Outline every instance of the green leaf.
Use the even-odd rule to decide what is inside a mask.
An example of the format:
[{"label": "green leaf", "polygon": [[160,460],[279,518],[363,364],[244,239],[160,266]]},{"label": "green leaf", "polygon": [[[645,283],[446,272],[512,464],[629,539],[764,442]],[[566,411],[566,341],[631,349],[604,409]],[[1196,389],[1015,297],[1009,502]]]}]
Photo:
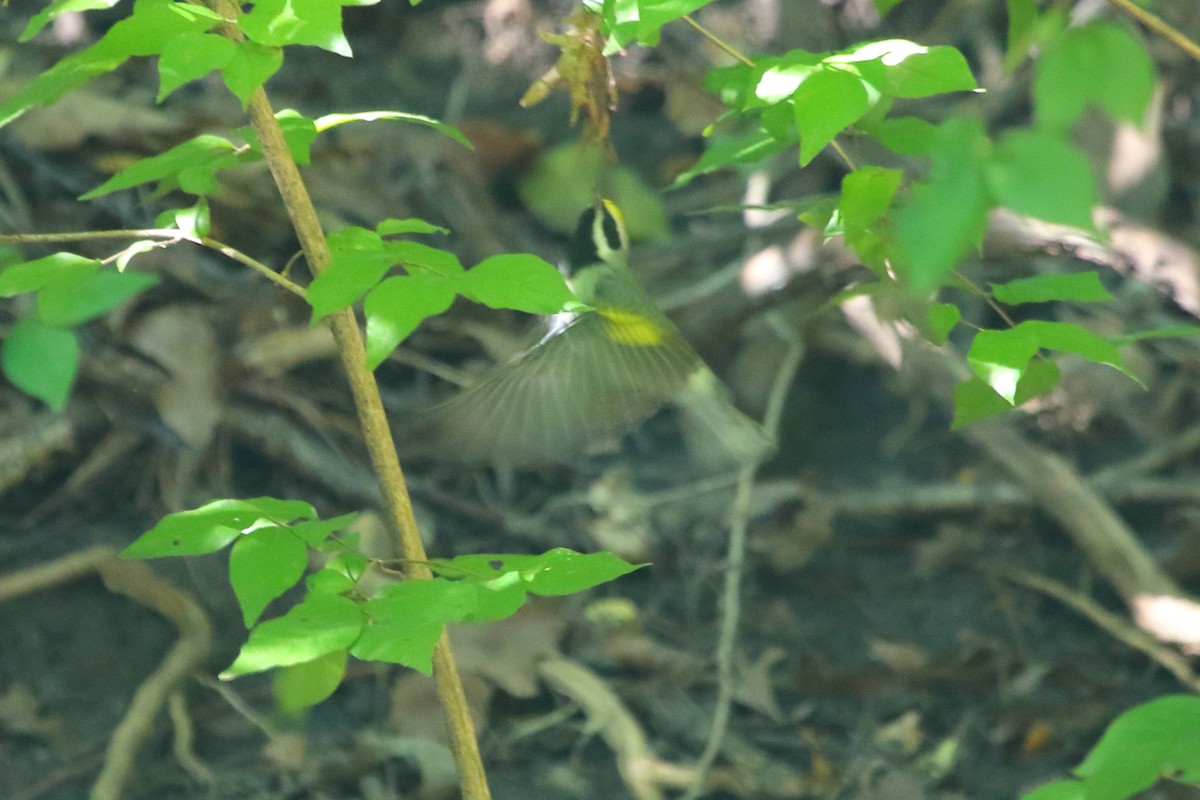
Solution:
[{"label": "green leaf", "polygon": [[1033,320],[1024,322],[1009,330],[982,330],[976,336],[968,354],[968,361],[973,371],[1009,403],[1023,402],[1018,386],[1033,356],[1041,349],[1070,353],[1100,364],[1112,366],[1137,381],[1125,367],[1113,342],[1095,334],[1074,323]]},{"label": "green leaf", "polygon": [[879,89],[888,96],[913,99],[944,93],[975,90],[977,84],[961,52],[954,47],[944,46],[927,47],[907,40],[894,39],[859,44],[825,60],[830,63],[877,62],[883,69],[884,80]]},{"label": "green leaf", "polygon": [[44,402],[54,411],[62,411],[65,407],[77,371],[79,352],[78,341],[72,331],[48,325],[36,318],[27,318],[13,324],[3,342],[0,351],[0,364],[6,377],[19,389]]},{"label": "green leaf", "polygon": [[1014,399],[1014,405],[1021,405],[1036,397],[1046,394],[1057,385],[1061,377],[1060,371],[1055,361],[1045,357],[1035,357],[1026,368],[1019,381]]},{"label": "green leaf", "polygon": [[495,621],[508,618],[517,612],[525,603],[528,588],[520,575],[514,572],[505,574],[498,578],[480,583],[471,583],[476,592],[476,606],[473,612],[462,621],[476,623]]},{"label": "green leaf", "polygon": [[170,3],[159,0],[141,0],[135,4],[131,15],[115,23],[94,45],[65,58],[40,74],[0,105],[0,127],[7,124],[33,106],[49,104],[95,77],[113,71],[131,56],[146,56],[158,54],[165,45],[182,33],[207,31],[221,20],[217,15],[202,6],[188,3]]},{"label": "green leaf", "polygon": [[309,546],[315,547],[325,540],[334,532],[342,529],[351,524],[358,515],[355,513],[351,513],[324,520],[316,520],[297,522],[290,526],[293,534],[298,537]]},{"label": "green leaf", "polygon": [[364,4],[342,0],[258,0],[249,12],[238,17],[238,25],[248,38],[263,45],[278,46],[293,44],[315,46],[345,57],[352,57],[352,52],[342,30],[341,6]]},{"label": "green leaf", "polygon": [[174,227],[193,239],[198,239],[209,235],[211,231],[211,212],[206,198],[200,197],[193,206],[185,208],[166,210],[156,217],[155,227],[163,228]]},{"label": "green leaf", "polygon": [[310,593],[321,593],[337,595],[347,593],[354,589],[357,583],[357,578],[348,575],[338,569],[332,569],[327,567],[308,576],[305,581],[306,587]]},{"label": "green leaf", "polygon": [[126,56],[99,51],[94,46],[60,60],[52,67],[42,72],[0,105],[0,128],[12,122],[30,108],[39,105],[47,105],[59,99],[70,91],[98,76],[112,71],[125,62]]},{"label": "green leaf", "polygon": [[918,294],[937,287],[967,251],[978,245],[986,225],[989,204],[984,179],[984,164],[987,159],[989,144],[980,121],[973,117],[953,117],[939,127],[933,152],[933,164],[927,180],[915,186],[910,199],[896,217],[898,240],[911,270],[907,278],[912,290]]},{"label": "green leaf", "polygon": [[511,573],[518,574],[530,593],[546,596],[553,596],[577,593],[617,578],[641,568],[644,564],[633,565],[607,552],[583,554],[564,548],[556,548],[539,555],[493,554],[474,554],[433,562],[431,566],[437,574],[475,581],[492,581]]},{"label": "green leaf", "polygon": [[214,172],[256,157],[252,153],[238,157],[236,147],[229,141],[216,135],[202,134],[157,155],[142,159],[114,176],[96,188],[80,196],[79,200],[89,200],[117,191],[156,181],[176,181],[185,191],[200,195],[211,194],[216,188]]},{"label": "green leaf", "polygon": [[158,60],[160,84],[156,102],[160,103],[176,89],[186,83],[203,77],[211,72],[224,68],[234,57],[236,46],[232,40],[217,34],[192,32],[180,34],[164,46]]},{"label": "green leaf", "polygon": [[218,676],[223,680],[282,666],[287,666],[308,662],[332,652],[348,649],[363,632],[366,621],[363,611],[357,603],[341,596],[322,593],[310,593],[303,601],[295,606],[284,616],[261,623],[254,628],[233,664]]},{"label": "green leaf", "polygon": [[368,365],[373,371],[425,318],[443,313],[450,307],[456,297],[455,282],[439,275],[418,274],[388,278],[371,291],[364,302],[364,311],[367,321],[366,330]]},{"label": "green leaf", "polygon": [[1099,742],[1075,772],[1083,780],[1086,800],[1121,800],[1151,786],[1161,777],[1170,777],[1177,781],[1194,784],[1200,781],[1200,698],[1193,695],[1174,695],[1156,699],[1127,711],[1111,723]]},{"label": "green leaf", "polygon": [[133,12],[127,17],[115,23],[93,47],[108,52],[118,53],[124,56],[138,56],[142,57],[158,55],[180,35],[191,32],[205,32],[223,21],[220,16],[206,7],[186,2],[164,2],[160,0],[137,0],[133,6]]},{"label": "green leaf", "polygon": [[432,671],[432,651],[447,622],[465,620],[476,610],[477,593],[472,586],[444,580],[416,580],[386,586],[363,607],[370,621],[350,651],[356,658],[402,664],[427,675]]},{"label": "green leaf", "polygon": [[869,108],[870,100],[862,79],[856,75],[840,69],[828,68],[815,71],[801,83],[792,96],[796,123],[800,132],[799,162],[801,166],[807,165],[836,135],[859,119]]},{"label": "green leaf", "polygon": [[65,13],[76,13],[111,8],[121,0],[55,0],[32,17],[19,38],[19,42],[26,42],[30,40],[40,32],[44,26],[52,20]]},{"label": "green leaf", "polygon": [[251,627],[270,603],[298,582],[307,565],[307,546],[295,533],[286,527],[272,525],[255,529],[239,537],[231,549],[229,561],[230,581],[242,610],[245,626]]},{"label": "green leaf", "polygon": [[1110,366],[1137,380],[1125,367],[1119,353],[1117,345],[1110,340],[1098,335],[1075,323],[1034,320],[1024,322],[1017,326],[1018,330],[1029,331],[1036,339],[1041,348],[1074,354],[1096,363]]},{"label": "green leaf", "polygon": [[961,319],[961,313],[958,307],[952,304],[944,303],[932,303],[929,307],[927,316],[929,328],[929,339],[932,344],[939,346],[943,345],[947,341],[949,333],[958,323]]},{"label": "green leaf", "polygon": [[462,276],[464,269],[456,256],[448,251],[411,241],[401,240],[397,241],[384,241],[383,248],[411,274],[431,274],[454,280]]},{"label": "green leaf", "polygon": [[151,274],[126,271],[101,270],[87,273],[71,280],[59,280],[48,284],[38,294],[37,304],[39,317],[50,325],[66,326],[80,323],[108,312],[129,298],[158,283],[157,277]]},{"label": "green leaf", "polygon": [[222,549],[242,533],[255,527],[261,519],[276,524],[283,524],[298,518],[313,519],[317,516],[312,506],[301,501],[289,501],[265,497],[244,500],[232,499],[217,500],[195,509],[169,514],[122,551],[121,556],[128,558],[143,558],[206,554]]},{"label": "green leaf", "polygon": [[443,227],[437,226],[424,220],[413,218],[403,219],[389,218],[378,223],[375,230],[380,237],[409,234],[448,234],[449,230]]},{"label": "green leaf", "polygon": [[[357,534],[341,537],[340,545],[336,551],[328,550],[337,554],[327,563],[322,573],[332,572],[339,573],[356,584],[362,577],[366,570],[368,563],[367,557],[360,552],[348,552],[345,548],[358,548],[358,541]],[[309,582],[310,588],[316,586],[318,576],[310,576]]]},{"label": "green leaf", "polygon": [[70,252],[60,252],[36,260],[14,264],[0,270],[0,297],[10,297],[20,294],[39,291],[47,286],[78,281],[95,272],[102,265],[98,260],[84,257]]},{"label": "green leaf", "polygon": [[1039,127],[1055,132],[1065,132],[1082,114],[1085,108],[1094,104],[1104,109],[1113,117],[1140,125],[1153,92],[1156,79],[1154,65],[1140,38],[1124,25],[1100,20],[1070,29],[1047,45],[1037,67],[1033,90],[1035,114]]},{"label": "green leaf", "polygon": [[864,264],[881,276],[885,271],[885,260],[891,249],[892,229],[886,216],[903,178],[902,171],[873,167],[864,167],[844,176],[838,209],[846,244],[862,259]]},{"label": "green leaf", "polygon": [[[711,68],[704,77],[702,83],[704,88],[719,95],[723,103],[731,109],[742,111],[762,106],[766,103],[756,94],[766,72],[787,64],[818,64],[822,55],[793,50],[782,57],[766,57],[759,60],[752,67],[738,63],[730,66]],[[785,97],[790,95],[790,91],[781,95]]]},{"label": "green leaf", "polygon": [[787,148],[787,144],[777,140],[764,130],[757,129],[745,134],[733,136],[727,135],[713,136],[708,140],[705,151],[693,166],[677,177],[674,186],[678,188],[686,184],[696,177],[730,166],[744,164],[755,164],[763,161]]},{"label": "green leaf", "polygon": [[526,254],[505,254],[487,258],[468,271],[459,292],[475,301],[493,308],[503,308],[545,315],[554,314],[580,305],[557,269],[538,257]]},{"label": "green leaf", "polygon": [[378,234],[363,228],[353,227],[340,230],[329,236],[331,260],[326,269],[312,281],[306,292],[306,298],[313,310],[312,323],[349,306],[378,284],[389,269],[397,263],[397,259],[385,250]]},{"label": "green leaf", "polygon": [[937,129],[931,122],[915,117],[900,117],[884,119],[869,125],[860,121],[860,126],[869,135],[875,138],[887,148],[900,155],[926,155],[933,151],[936,139]]},{"label": "green leaf", "polygon": [[379,110],[366,112],[329,114],[315,119],[317,131],[322,132],[333,127],[351,122],[362,121],[398,121],[414,123],[430,127],[468,148],[474,150],[473,144],[454,126],[424,115],[388,110]]},{"label": "green leaf", "polygon": [[878,13],[881,17],[886,15],[891,9],[900,4],[904,0],[873,0]]},{"label": "green leaf", "polygon": [[976,376],[956,384],[954,391],[954,415],[951,424],[951,430],[957,430],[986,418],[1004,413],[1012,409],[1013,405],[1002,397],[983,380]]},{"label": "green leaf", "polygon": [[950,429],[956,430],[983,419],[1003,413],[1049,391],[1056,386],[1060,378],[1060,373],[1054,361],[1046,358],[1034,358],[1022,372],[1015,389],[1013,403],[1006,400],[984,381],[976,376],[955,386],[954,395],[954,417]]},{"label": "green leaf", "polygon": [[1082,782],[1067,780],[1063,780],[1046,784],[1030,792],[1023,794],[1020,800],[1089,800],[1086,796]]},{"label": "green leaf", "polygon": [[1091,169],[1086,157],[1058,135],[1036,130],[1019,130],[1008,133],[997,142],[993,155],[986,169],[988,187],[997,203],[1018,212],[1050,222],[1068,225],[1087,230],[1096,230],[1092,218],[1092,207],[1098,202]]},{"label": "green leaf", "polygon": [[1098,274],[1094,270],[1076,273],[1062,274],[1045,274],[1023,279],[1017,279],[1001,284],[991,284],[990,288],[996,300],[1009,305],[1056,301],[1091,302],[1106,302],[1113,299],[1111,294],[1101,284]]},{"label": "green leaf", "polygon": [[283,64],[283,52],[281,48],[263,45],[249,40],[235,42],[236,48],[232,57],[221,71],[223,81],[229,90],[241,101],[243,108],[247,106],[252,93],[277,72]]},{"label": "green leaf", "polygon": [[[303,166],[311,162],[311,147],[318,135],[314,120],[303,115],[293,109],[283,109],[274,114],[278,121],[290,154],[297,164]],[[256,155],[261,158],[262,147],[252,127],[248,126],[240,129],[239,133],[250,143]]]},{"label": "green leaf", "polygon": [[[518,557],[518,563],[507,565],[525,572],[534,572],[529,581],[529,592],[544,596],[558,596],[577,593],[630,573],[646,565],[629,563],[608,552],[581,554],[565,548],[556,548],[540,556]],[[528,566],[523,566],[525,558],[531,559]]]},{"label": "green leaf", "polygon": [[1040,348],[1039,336],[1024,324],[1008,330],[982,330],[976,336],[968,353],[968,363],[975,374],[1011,405],[1015,402],[1018,382],[1030,361]]},{"label": "green leaf", "polygon": [[765,69],[754,88],[754,97],[766,104],[774,105],[790,98],[805,80],[809,79],[820,69],[821,59],[820,54],[807,53],[806,51],[792,51],[776,65]]},{"label": "green leaf", "polygon": [[608,39],[605,50],[606,55],[614,54],[633,41],[645,46],[654,46],[658,44],[662,26],[708,4],[712,0],[607,0],[603,3],[602,29]]},{"label": "green leaf", "polygon": [[280,668],[272,676],[272,689],[278,709],[287,712],[299,710],[316,704],[329,697],[341,683],[348,658],[348,650],[342,649],[329,652],[311,661]]}]

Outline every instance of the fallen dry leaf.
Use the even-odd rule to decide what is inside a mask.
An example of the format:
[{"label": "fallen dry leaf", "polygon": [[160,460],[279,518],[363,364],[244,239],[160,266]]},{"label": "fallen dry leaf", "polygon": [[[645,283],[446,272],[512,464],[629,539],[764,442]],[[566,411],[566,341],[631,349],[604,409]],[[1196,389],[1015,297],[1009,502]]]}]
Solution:
[{"label": "fallen dry leaf", "polygon": [[162,366],[172,376],[161,385],[155,397],[155,403],[161,419],[190,447],[201,452],[207,448],[221,413],[221,405],[217,390],[219,382],[219,349],[209,310],[197,305],[168,305],[142,316],[134,327],[130,341],[133,347]]}]

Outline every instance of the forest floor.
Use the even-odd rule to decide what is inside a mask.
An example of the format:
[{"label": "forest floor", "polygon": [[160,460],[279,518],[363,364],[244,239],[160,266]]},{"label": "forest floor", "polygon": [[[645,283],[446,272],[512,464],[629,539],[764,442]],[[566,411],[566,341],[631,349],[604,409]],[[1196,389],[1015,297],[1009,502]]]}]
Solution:
[{"label": "forest floor", "polygon": [[[796,322],[806,353],[787,397],[776,457],[759,474],[740,609],[734,714],[711,798],[1003,799],[1069,773],[1117,714],[1142,701],[1187,689],[1152,658],[1031,584],[1039,575],[1080,599],[1123,614],[1121,600],[1051,515],[969,437],[951,431],[940,401],[880,357],[852,316],[820,305],[844,286],[850,266],[787,215],[749,232],[740,213],[697,214],[746,201],[745,177],[728,173],[663,196],[672,238],[634,247],[648,285],[749,412],[761,415],[785,346],[760,319],[766,308]],[[651,566],[574,599],[537,602],[502,624],[453,630],[497,800],[634,797],[619,768],[620,750],[644,734],[649,756],[686,768],[704,748],[716,691],[713,668],[733,483],[691,473],[675,419],[663,412],[611,451],[565,466],[508,473],[416,458],[405,465],[431,553],[538,552],[556,546],[611,551]],[[32,400],[0,384],[0,441],[38,434],[45,446],[0,493],[0,577],[98,545],[122,548],[164,514],[221,497],[303,497],[328,516],[362,509],[364,539],[378,540],[377,494],[330,344],[298,302],[213,254],[175,247],[138,261],[164,280],[129,308],[84,328],[84,365],[63,427]],[[276,105],[312,114],[387,107],[458,123],[478,147],[470,154],[428,129],[389,122],[346,126],[321,141],[305,174],[327,227],[417,216],[452,229],[445,241],[468,265],[492,253],[529,251],[557,261],[565,237],[522,205],[522,184],[550,145],[573,138],[562,96],[526,111],[516,101],[555,57],[535,31],[554,27],[552,10],[517,0],[464,3],[345,9],[355,59],[300,51],[268,86]],[[300,718],[273,713],[270,677],[188,684],[185,704],[208,783],[178,763],[166,714],[142,749],[128,800],[371,800],[452,797],[440,715],[425,677],[356,662],[335,695]],[[116,723],[177,638],[171,624],[87,575],[0,604],[0,799],[71,800],[87,796]],[[1084,478],[1127,469],[1127,484],[1098,488],[1160,566],[1186,590],[1200,587],[1196,475],[1197,347],[1186,340],[1140,345],[1134,356],[1147,389],[1104,367],[1072,365],[1060,394],[1003,424],[1064,459]],[[154,65],[140,63],[0,132],[4,225],[40,232],[145,226],[174,199],[127,191],[87,205],[73,200],[113,170],[200,132],[243,125],[237,105],[217,83],[193,83],[153,110]],[[699,127],[714,111],[693,89],[710,54],[681,26],[653,53],[634,51],[617,60],[616,152],[653,188],[700,151]],[[1003,15],[933,14],[940,4],[911,1],[881,24],[859,3],[742,2],[715,8],[705,21],[754,51],[834,50],[855,40],[899,36],[984,50],[1002,37]],[[468,371],[487,361],[477,341],[517,340],[527,322],[459,310],[420,331],[377,373],[403,450],[405,413],[446,395],[424,366],[432,359]],[[1198,264],[1192,202],[1198,125],[1168,117],[1158,188],[1125,200],[1146,247],[1168,247],[1185,269]],[[213,200],[214,236],[281,266],[297,249],[264,170],[236,172]],[[154,571],[197,600],[218,632],[209,677],[234,658],[246,634],[220,556],[151,562]],[[843,169],[825,156],[801,173],[791,159],[764,173],[766,202],[836,190]],[[68,51],[48,37],[13,46],[31,5],[16,1],[0,13],[0,52],[21,65],[14,79]],[[1072,258],[1060,248],[1020,252],[992,242],[974,269],[981,280],[1012,278]],[[1187,321],[1186,302],[1138,292],[1136,278],[1106,270],[1128,329],[1144,314]],[[763,254],[782,253],[793,282],[770,302],[745,296]],[[537,668],[549,656],[564,657],[596,680],[565,691]],[[1174,59],[1170,100],[1194,93],[1196,67]],[[992,124],[1020,115],[997,89]],[[1196,791],[1163,784],[1145,797],[1197,798]],[[15,319],[16,305],[0,308],[0,331]],[[629,724],[620,740],[602,713]],[[89,16],[84,37],[97,34],[102,15]]]}]

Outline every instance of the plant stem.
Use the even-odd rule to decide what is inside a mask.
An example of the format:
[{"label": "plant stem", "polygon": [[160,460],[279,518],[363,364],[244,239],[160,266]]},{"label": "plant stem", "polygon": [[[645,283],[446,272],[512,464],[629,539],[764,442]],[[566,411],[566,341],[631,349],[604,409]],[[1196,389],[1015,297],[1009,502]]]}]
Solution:
[{"label": "plant stem", "polygon": [[304,288],[294,283],[265,264],[230,246],[209,237],[196,237],[178,229],[123,229],[96,231],[67,232],[43,234],[16,234],[0,235],[0,244],[50,244],[62,242],[103,240],[117,238],[152,239],[163,239],[161,246],[166,246],[179,241],[187,241],[200,244],[254,270],[284,289],[300,297],[306,296]]},{"label": "plant stem", "polygon": [[[373,467],[384,491],[388,515],[409,568],[405,569],[409,578],[427,579],[433,576],[424,563],[428,558],[418,532],[410,498],[374,375],[368,368],[365,347],[354,310],[348,308],[329,317]],[[252,94],[247,111],[313,275],[319,275],[329,265],[330,251],[314,207],[264,91],[260,88]],[[452,747],[464,800],[488,800],[490,796],[463,687],[450,648],[448,636],[443,632],[433,653],[435,678],[452,737]]]},{"label": "plant stem", "polygon": [[[372,464],[384,492],[387,514],[397,535],[409,578],[426,579],[433,577],[425,563],[428,559],[419,535],[408,491],[374,375],[368,368],[365,347],[354,310],[348,308],[329,317]],[[330,264],[330,250],[314,207],[264,90],[260,87],[249,97],[248,115],[312,273],[318,276]],[[450,647],[448,636],[443,632],[433,652],[434,678],[451,734],[452,751],[459,775],[463,800],[490,800],[490,794],[463,687]],[[210,7],[229,20],[235,20],[240,10],[229,0],[211,0]],[[235,27],[226,24],[222,32],[234,38],[242,37]]]},{"label": "plant stem", "polygon": [[682,17],[683,20],[711,42],[719,49],[744,65],[751,68],[755,66],[754,62],[694,19],[689,13]]},{"label": "plant stem", "polygon": [[1108,0],[1110,4],[1117,7],[1137,20],[1154,32],[1176,45],[1194,60],[1200,61],[1200,46],[1161,18],[1138,6],[1130,0]]},{"label": "plant stem", "polygon": [[[717,677],[717,698],[706,745],[694,769],[693,782],[681,800],[697,800],[705,792],[708,773],[721,749],[727,731],[735,688],[734,664],[741,608],[740,589],[745,566],[746,543],[751,513],[751,502],[759,463],[753,463],[743,468],[739,475],[729,521],[730,531],[724,575],[719,638],[716,655]],[[776,317],[772,322],[789,345],[777,370],[762,426],[771,438],[777,438],[785,398],[793,382],[804,353],[803,345],[797,334]]]}]

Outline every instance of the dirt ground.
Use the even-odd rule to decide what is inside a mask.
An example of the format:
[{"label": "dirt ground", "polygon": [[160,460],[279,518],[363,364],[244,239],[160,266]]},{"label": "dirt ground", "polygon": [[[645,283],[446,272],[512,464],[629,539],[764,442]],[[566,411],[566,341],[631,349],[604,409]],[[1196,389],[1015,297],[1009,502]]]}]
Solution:
[{"label": "dirt ground", "polygon": [[[672,238],[634,247],[647,284],[750,414],[761,414],[785,347],[762,317],[779,313],[803,339],[804,358],[787,395],[777,456],[759,474],[742,596],[734,713],[711,798],[1009,799],[1076,766],[1116,714],[1144,700],[1187,689],[1158,662],[1031,583],[1039,576],[1127,619],[1121,599],[1048,510],[968,435],[952,433],[936,381],[889,367],[852,316],[821,305],[857,275],[834,245],[825,249],[788,214],[750,231],[739,213],[695,213],[745,201],[747,176],[728,172],[663,196]],[[653,565],[574,599],[537,603],[495,628],[453,630],[495,798],[553,800],[632,797],[601,712],[618,715],[661,762],[686,767],[703,751],[716,692],[713,664],[733,484],[689,473],[676,419],[664,411],[612,450],[568,466],[507,473],[418,458],[405,464],[430,550],[437,554],[607,549]],[[176,248],[144,257],[164,281],[130,306],[83,329],[83,368],[66,417],[55,417],[8,385],[0,385],[0,439],[29,445],[0,488],[0,578],[99,544],[121,548],[165,514],[219,497],[303,497],[327,515],[365,509],[364,539],[378,541],[377,495],[334,357],[297,302],[213,254]],[[298,51],[268,87],[276,104],[309,114],[391,107],[458,123],[478,146],[471,155],[425,128],[388,123],[348,126],[321,140],[305,173],[327,228],[416,215],[452,229],[446,240],[468,265],[491,253],[529,251],[558,261],[565,237],[522,206],[522,182],[548,147],[573,137],[563,96],[526,111],[516,101],[555,56],[535,31],[553,28],[556,9],[515,0],[426,3],[345,10],[355,59]],[[220,556],[152,562],[153,571],[196,600],[217,631],[207,671],[184,691],[199,769],[179,764],[165,713],[140,753],[128,800],[372,800],[453,797],[441,720],[426,678],[358,662],[332,698],[301,717],[273,711],[269,676],[214,684],[246,636]],[[171,624],[87,575],[0,604],[0,800],[70,800],[86,797],[129,700],[177,639]],[[1157,564],[1186,590],[1198,590],[1200,546],[1196,491],[1196,341],[1143,342],[1130,355],[1148,388],[1096,366],[1066,364],[1063,390],[1002,425],[1065,459],[1124,520]],[[72,200],[113,169],[201,132],[241,125],[238,107],[216,83],[191,84],[152,112],[153,66],[142,62],[0,133],[3,226],[40,232],[146,226],[170,200],[127,191],[88,205]],[[863,3],[737,1],[707,11],[703,21],[753,52],[836,49],[857,40],[898,36],[959,46],[984,65],[1003,43],[1003,4],[907,2],[881,23]],[[709,102],[689,93],[710,57],[690,28],[670,26],[659,51],[633,50],[614,64],[623,97],[613,120],[616,151],[656,189],[701,150],[697,120],[712,119]],[[1138,187],[1110,197],[1134,243],[1121,265],[1152,251],[1162,264],[1196,270],[1197,66],[1155,44],[1167,80],[1155,167]],[[420,330],[377,374],[403,451],[405,413],[446,395],[428,360],[471,371],[489,362],[478,341],[520,341],[525,320],[460,309]],[[264,170],[236,172],[213,201],[214,236],[277,266],[297,250]],[[1128,271],[1098,267],[1114,294],[1112,332],[1192,318],[1178,285],[1156,294]],[[1003,280],[1083,257],[1068,247],[1022,246],[999,231],[970,270],[978,281]],[[767,202],[837,190],[841,165],[823,156],[802,172],[789,157],[761,172]],[[12,49],[35,5],[17,0],[0,12],[0,45],[15,79],[67,52],[50,37]],[[1019,73],[978,103],[993,127],[1020,121],[1030,76]],[[783,253],[790,281],[765,299],[740,289],[765,253]],[[597,682],[563,691],[538,666],[563,657]],[[1200,798],[1198,791],[1164,783],[1145,798]],[[1176,23],[1200,32],[1200,17],[1175,3]],[[0,333],[18,316],[17,303],[4,301]],[[88,16],[84,38],[103,30],[104,12]],[[935,117],[962,99],[932,102]],[[1045,313],[1079,320],[1080,308]],[[163,385],[186,375],[166,401]]]}]

